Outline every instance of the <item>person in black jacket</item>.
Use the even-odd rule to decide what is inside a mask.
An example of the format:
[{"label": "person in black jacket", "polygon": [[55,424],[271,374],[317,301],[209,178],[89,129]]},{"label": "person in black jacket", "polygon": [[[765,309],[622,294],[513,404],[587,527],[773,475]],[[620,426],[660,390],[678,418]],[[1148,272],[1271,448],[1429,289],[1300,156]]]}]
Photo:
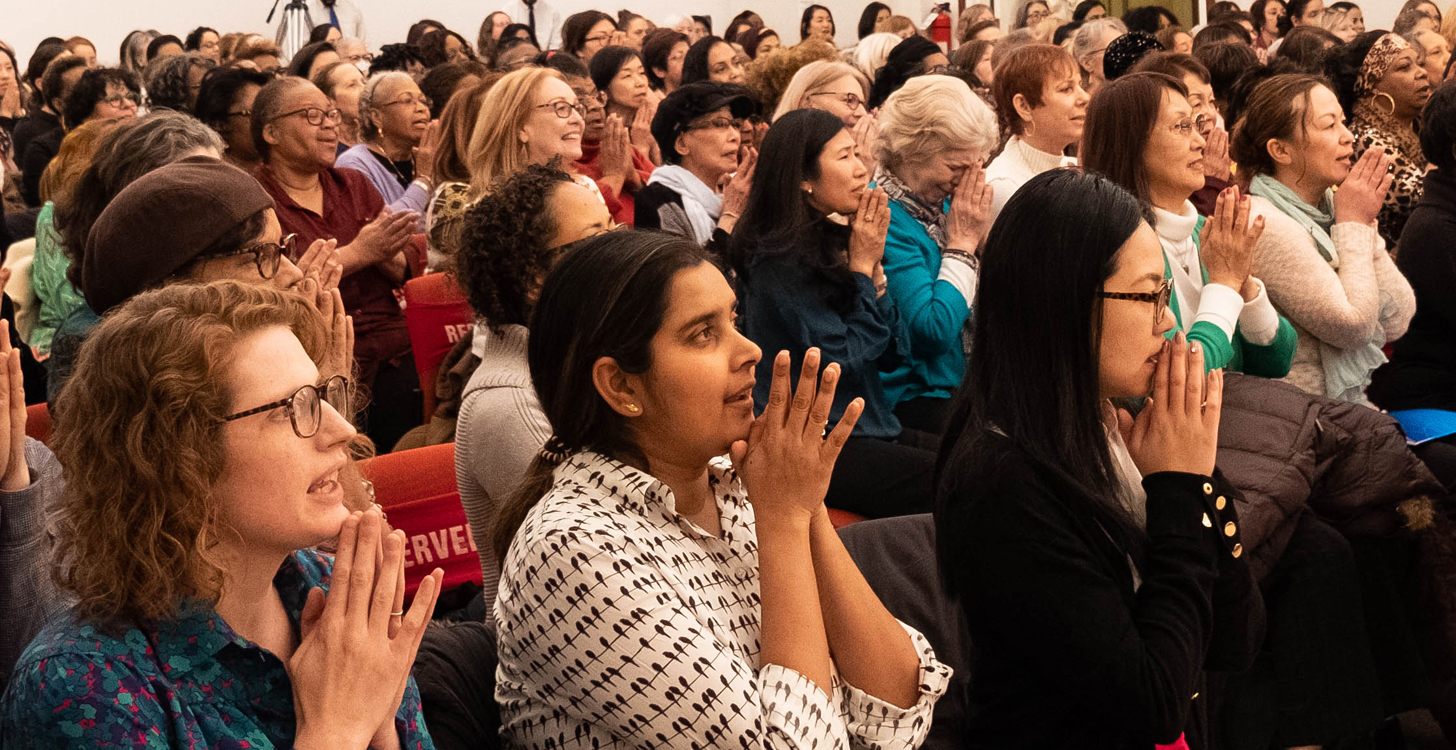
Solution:
[{"label": "person in black jacket", "polygon": [[[1056,169],[1029,180],[1006,205],[985,244],[971,349],[997,356],[972,357],[938,456],[935,516],[941,574],[949,593],[960,600],[975,647],[966,748],[1146,749],[1186,738],[1191,748],[1208,748],[1205,670],[1240,670],[1250,665],[1262,639],[1263,602],[1244,561],[1232,489],[1214,475],[1223,371],[1204,376],[1202,350],[1182,337],[1163,338],[1173,326],[1159,243],[1135,197],[1099,175]],[[1135,419],[1111,401],[1152,396]]]},{"label": "person in black jacket", "polygon": [[[838,363],[841,372],[830,419],[835,424],[853,399],[862,398],[866,404],[831,478],[826,504],[873,518],[930,511],[934,454],[929,450],[898,443],[902,430],[880,382],[880,360],[895,357],[898,322],[892,298],[885,294],[881,261],[891,215],[885,191],[868,189],[869,172],[856,154],[856,139],[835,114],[808,109],[789,112],[775,123],[764,139],[761,157],[776,169],[756,171],[747,206],[730,242],[730,256],[739,281],[740,329],[765,352],[789,351],[796,378],[807,350],[817,347],[824,361]],[[767,356],[758,362],[753,400],[759,410],[767,406],[773,363]],[[847,227],[826,217],[835,213],[848,219]]]},{"label": "person in black jacket", "polygon": [[[1421,142],[1425,160],[1438,167],[1425,173],[1425,191],[1402,231],[1396,263],[1416,292],[1417,310],[1405,335],[1394,343],[1392,361],[1375,373],[1368,394],[1372,401],[1388,411],[1427,409],[1456,412],[1456,295],[1456,248],[1451,243],[1456,234],[1456,83],[1448,81],[1432,95],[1424,110]],[[1456,489],[1456,435],[1447,435],[1414,448],[1449,491]],[[1456,428],[1456,413],[1449,416]]]}]

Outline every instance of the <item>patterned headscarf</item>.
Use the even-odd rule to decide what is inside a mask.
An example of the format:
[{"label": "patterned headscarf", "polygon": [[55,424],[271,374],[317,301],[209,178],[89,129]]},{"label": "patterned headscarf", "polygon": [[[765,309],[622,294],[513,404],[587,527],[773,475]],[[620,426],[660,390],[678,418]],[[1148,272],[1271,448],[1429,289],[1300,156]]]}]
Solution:
[{"label": "patterned headscarf", "polygon": [[1372,45],[1361,66],[1353,88],[1357,98],[1363,98],[1374,93],[1377,85],[1385,76],[1393,59],[1403,51],[1411,47],[1410,43],[1397,34],[1387,33],[1381,37]]},{"label": "patterned headscarf", "polygon": [[1166,48],[1152,35],[1145,32],[1134,31],[1115,38],[1105,49],[1103,63],[1105,80],[1114,80],[1125,73],[1147,54],[1152,51],[1161,51]]}]

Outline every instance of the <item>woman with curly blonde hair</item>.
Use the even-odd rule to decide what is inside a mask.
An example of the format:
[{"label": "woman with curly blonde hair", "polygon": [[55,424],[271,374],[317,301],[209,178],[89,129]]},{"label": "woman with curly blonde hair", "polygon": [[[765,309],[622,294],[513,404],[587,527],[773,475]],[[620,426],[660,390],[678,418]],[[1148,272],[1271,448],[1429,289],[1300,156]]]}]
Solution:
[{"label": "woman with curly blonde hair", "polygon": [[[438,569],[424,580],[407,615],[403,606],[404,535],[385,531],[379,511],[351,512],[345,502],[352,428],[345,416],[350,388],[343,376],[323,378],[319,368],[327,349],[324,323],[304,296],[256,285],[223,280],[206,285],[178,284],[139,295],[107,316],[86,342],[57,412],[54,443],[66,484],[53,517],[53,575],[74,606],[43,629],[21,658],[0,708],[0,743],[16,748],[88,748],[103,745],[206,748],[251,744],[300,748],[399,748],[430,744],[409,670],[440,588]],[[316,547],[337,538],[337,555],[323,554]]]}]

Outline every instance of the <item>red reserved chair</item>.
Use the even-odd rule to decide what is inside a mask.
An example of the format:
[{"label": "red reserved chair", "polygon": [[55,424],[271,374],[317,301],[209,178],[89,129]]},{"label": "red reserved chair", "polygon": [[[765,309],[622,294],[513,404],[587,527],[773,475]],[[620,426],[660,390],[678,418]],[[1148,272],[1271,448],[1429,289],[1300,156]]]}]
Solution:
[{"label": "red reserved chair", "polygon": [[435,409],[435,381],[441,364],[457,341],[473,335],[473,313],[465,297],[452,277],[443,273],[435,273],[408,280],[404,286],[406,320],[423,396],[425,422],[429,420]]},{"label": "red reserved chair", "polygon": [[52,430],[52,420],[46,402],[27,406],[26,429],[26,435],[44,444],[48,444]]},{"label": "red reserved chair", "polygon": [[443,590],[449,590],[466,582],[483,583],[480,562],[472,534],[460,501],[454,466],[454,443],[448,443],[383,455],[361,462],[361,473],[374,484],[376,502],[383,507],[391,527],[403,530],[406,535],[405,564],[407,598],[412,599],[423,577],[437,567],[444,570]]}]

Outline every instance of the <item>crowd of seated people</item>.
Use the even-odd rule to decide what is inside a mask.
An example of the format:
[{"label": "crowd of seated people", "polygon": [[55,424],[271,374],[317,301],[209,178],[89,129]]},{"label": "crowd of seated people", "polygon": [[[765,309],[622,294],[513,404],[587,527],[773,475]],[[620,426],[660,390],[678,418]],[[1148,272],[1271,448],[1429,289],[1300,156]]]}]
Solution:
[{"label": "crowd of seated people", "polygon": [[[432,19],[365,40],[362,0],[310,1],[308,41],[214,28],[131,31],[114,57],[84,36],[47,37],[32,51],[0,46],[0,745],[9,748],[797,748],[1398,748],[1413,711],[1456,740],[1456,134],[1456,10],[1409,0],[1389,30],[1369,28],[1358,4],[1297,0],[1211,3],[1197,13],[1044,0],[937,10],[919,23],[876,1],[842,31],[828,6],[804,6],[796,34],[747,9],[724,24],[691,8],[666,18],[521,0],[460,31]],[[459,525],[440,531],[395,495],[411,485],[450,488],[428,502]],[[437,533],[467,560],[456,577]]]}]

